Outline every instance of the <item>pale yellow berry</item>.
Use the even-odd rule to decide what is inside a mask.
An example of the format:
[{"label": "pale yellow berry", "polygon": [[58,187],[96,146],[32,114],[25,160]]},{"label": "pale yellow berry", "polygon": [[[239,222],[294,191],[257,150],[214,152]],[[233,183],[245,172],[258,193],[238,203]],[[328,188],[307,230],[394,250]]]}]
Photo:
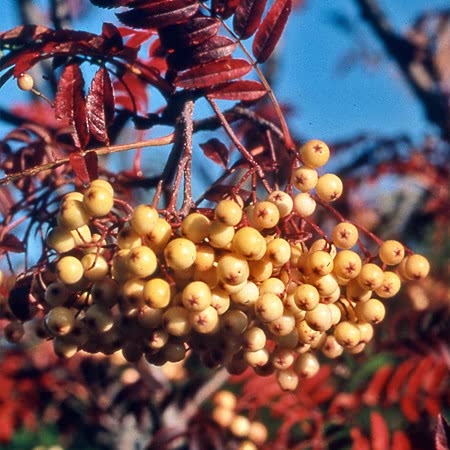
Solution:
[{"label": "pale yellow berry", "polygon": [[308,166],[314,168],[321,167],[327,163],[329,159],[330,155],[330,151],[328,146],[321,140],[314,139],[308,141],[299,148],[299,154],[303,162]]}]

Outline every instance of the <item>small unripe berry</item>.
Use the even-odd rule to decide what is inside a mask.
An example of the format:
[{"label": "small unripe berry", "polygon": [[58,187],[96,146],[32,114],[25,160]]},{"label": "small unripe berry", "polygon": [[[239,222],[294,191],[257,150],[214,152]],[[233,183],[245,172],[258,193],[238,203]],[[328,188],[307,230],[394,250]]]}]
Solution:
[{"label": "small unripe berry", "polygon": [[33,89],[34,85],[34,80],[33,78],[30,74],[26,73],[22,73],[17,79],[17,84],[19,88],[20,89],[24,91],[30,91]]}]

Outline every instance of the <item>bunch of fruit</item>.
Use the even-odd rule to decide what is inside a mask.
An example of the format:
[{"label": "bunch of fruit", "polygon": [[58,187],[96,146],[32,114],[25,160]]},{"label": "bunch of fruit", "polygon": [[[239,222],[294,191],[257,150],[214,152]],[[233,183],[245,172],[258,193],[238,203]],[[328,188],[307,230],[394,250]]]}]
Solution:
[{"label": "bunch of fruit", "polygon": [[236,450],[255,450],[259,448],[266,442],[268,434],[268,430],[262,422],[249,420],[245,415],[238,414],[236,410],[237,398],[231,391],[225,390],[221,390],[214,395],[213,402],[214,407],[211,416],[216,423],[223,428],[240,441]]},{"label": "bunch of fruit", "polygon": [[325,143],[314,139],[302,146],[286,191],[274,190],[266,198],[247,204],[236,194],[218,201],[213,209],[198,209],[177,220],[146,204],[138,206],[127,215],[121,214],[111,185],[105,180],[94,180],[84,193],[72,192],[63,197],[59,208],[58,225],[47,235],[47,245],[58,254],[45,275],[45,316],[38,325],[38,335],[52,339],[57,354],[68,358],[80,350],[110,354],[120,349],[127,360],[133,363],[143,357],[150,363],[157,365],[183,360],[190,351],[196,352],[208,367],[223,365],[233,374],[241,373],[249,366],[262,375],[275,372],[282,389],[296,389],[300,378],[313,376],[319,369],[318,354],[335,359],[344,351],[360,353],[373,336],[375,325],[384,319],[385,311],[384,301],[398,294],[402,280],[421,279],[427,275],[430,266],[423,256],[405,253],[403,245],[396,241],[381,242],[376,256],[361,255],[358,227],[347,221],[337,221],[329,238],[323,233],[314,238],[305,229],[317,205],[334,201],[342,195],[342,182],[336,175],[328,173],[319,176],[317,169],[328,161],[329,150]]}]

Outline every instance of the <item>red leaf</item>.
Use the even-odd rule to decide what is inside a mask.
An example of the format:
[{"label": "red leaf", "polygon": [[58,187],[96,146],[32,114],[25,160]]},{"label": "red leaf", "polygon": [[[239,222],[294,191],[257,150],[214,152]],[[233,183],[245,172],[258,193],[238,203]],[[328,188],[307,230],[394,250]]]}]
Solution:
[{"label": "red leaf", "polygon": [[450,447],[450,427],[446,419],[440,414],[437,421],[435,437],[435,442],[436,450],[448,450]]},{"label": "red leaf", "polygon": [[393,367],[389,365],[386,365],[377,370],[377,371],[372,378],[366,390],[362,396],[362,401],[368,405],[377,405],[380,400],[381,394],[386,384],[390,378],[393,371]]},{"label": "red leaf", "polygon": [[88,125],[90,133],[99,141],[109,144],[107,129],[112,122],[114,117],[114,98],[112,84],[107,70],[102,66],[97,72],[93,78],[89,92],[86,99]]},{"label": "red leaf", "polygon": [[397,401],[400,397],[401,391],[404,386],[406,382],[407,378],[411,372],[416,366],[417,362],[417,358],[410,358],[402,363],[395,371],[387,385],[387,390],[386,399],[388,404],[391,404]]},{"label": "red leaf", "polygon": [[247,39],[253,35],[257,29],[261,21],[261,18],[266,6],[266,0],[242,0],[236,10],[233,19],[233,28],[236,34],[242,39]]},{"label": "red leaf", "polygon": [[99,175],[98,172],[98,156],[96,152],[89,152],[91,153],[87,153],[84,157],[87,169],[89,175],[90,181],[97,179]]},{"label": "red leaf", "polygon": [[194,0],[154,0],[151,4],[145,6],[139,7],[120,13],[115,14],[119,20],[126,25],[135,28],[162,28],[174,24],[185,21],[196,13],[199,7],[199,3]]},{"label": "red leaf", "polygon": [[73,152],[69,154],[69,159],[71,166],[74,171],[76,175],[81,181],[84,184],[88,184],[91,180],[90,176],[85,159],[81,153],[77,152]]},{"label": "red leaf", "polygon": [[215,36],[205,42],[197,46],[186,49],[182,48],[171,53],[168,57],[168,62],[171,67],[178,71],[220,60],[226,58],[232,54],[237,45],[235,42],[228,38],[221,36]]},{"label": "red leaf", "polygon": [[215,14],[225,19],[231,16],[234,12],[239,4],[240,0],[212,0],[212,9],[214,13]]},{"label": "red leaf", "polygon": [[208,96],[212,98],[229,100],[252,101],[262,98],[267,92],[263,85],[260,82],[248,80],[239,80],[214,86],[214,87],[207,91]]},{"label": "red leaf", "polygon": [[276,0],[258,29],[255,36],[252,47],[253,54],[259,63],[265,62],[269,57],[273,51],[281,36],[291,11],[292,4],[292,0]]},{"label": "red leaf", "polygon": [[218,33],[220,26],[220,22],[217,18],[199,16],[191,19],[186,23],[176,25],[163,28],[159,32],[162,45],[167,49],[177,49],[190,47],[201,44],[207,41]]},{"label": "red leaf", "polygon": [[148,109],[148,98],[147,85],[141,79],[136,77],[131,72],[127,72],[119,79],[114,81],[113,85],[114,87],[115,103],[125,109],[137,113],[144,114]]},{"label": "red leaf", "polygon": [[385,450],[389,448],[389,431],[386,423],[384,419],[380,413],[373,411],[371,414],[371,432],[372,450]]},{"label": "red leaf", "polygon": [[200,145],[205,155],[206,156],[213,161],[218,164],[225,168],[227,167],[229,160],[230,153],[226,145],[216,138],[212,138],[205,143],[201,144]]},{"label": "red leaf", "polygon": [[411,444],[407,436],[403,431],[397,430],[393,433],[391,449],[394,450],[412,450]]},{"label": "red leaf", "polygon": [[212,62],[201,66],[195,67],[184,72],[176,78],[174,84],[180,88],[189,89],[196,89],[208,87],[212,85],[226,82],[236,78],[240,78],[248,73],[252,70],[252,65],[245,60],[239,59],[229,59],[220,61]]},{"label": "red leaf", "polygon": [[16,204],[16,200],[14,200],[11,190],[6,186],[0,186],[0,214],[4,217],[6,217],[10,211],[11,207]]},{"label": "red leaf", "polygon": [[118,28],[114,24],[104,22],[102,28],[102,35],[107,41],[108,39],[108,44],[109,48],[113,47],[118,50],[123,48],[123,42],[122,37]]},{"label": "red leaf", "polygon": [[350,431],[350,437],[351,435],[353,441],[352,450],[370,450],[370,444],[368,439],[364,436],[359,428],[354,427]]},{"label": "red leaf", "polygon": [[8,233],[3,238],[0,243],[0,249],[5,252],[8,252],[21,253],[25,251],[25,248],[23,242],[16,237],[15,235]]},{"label": "red leaf", "polygon": [[84,148],[89,140],[89,135],[86,105],[83,91],[84,81],[80,68],[77,64],[69,64],[64,70],[58,84],[58,88],[55,101],[55,109],[57,118],[63,119],[67,119],[74,129],[72,134],[75,144],[79,148]]}]

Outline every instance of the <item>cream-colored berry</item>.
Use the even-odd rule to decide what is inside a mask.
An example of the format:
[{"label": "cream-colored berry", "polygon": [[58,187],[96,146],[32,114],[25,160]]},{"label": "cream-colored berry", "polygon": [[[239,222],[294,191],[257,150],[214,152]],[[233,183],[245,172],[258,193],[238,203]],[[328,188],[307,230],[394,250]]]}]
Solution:
[{"label": "cream-colored berry", "polygon": [[84,277],[91,281],[97,281],[101,280],[106,277],[109,271],[108,263],[102,255],[98,255],[90,253],[83,256],[81,260],[84,270]]},{"label": "cream-colored berry", "polygon": [[265,200],[274,203],[277,207],[279,211],[280,217],[281,218],[287,217],[292,211],[293,207],[293,201],[291,196],[285,192],[278,190],[273,190]]},{"label": "cream-colored berry", "polygon": [[310,140],[301,146],[299,150],[299,154],[304,164],[310,167],[314,168],[321,167],[327,163],[329,159],[330,155],[330,151],[328,146],[321,140],[314,139]]},{"label": "cream-colored berry", "polygon": [[293,171],[291,180],[293,185],[299,190],[303,192],[308,192],[315,188],[318,180],[318,174],[316,170],[310,167],[306,166],[302,166],[297,168]]},{"label": "cream-colored berry", "polygon": [[141,247],[132,248],[129,252],[127,256],[127,267],[130,272],[135,275],[142,278],[148,277],[154,273],[157,267],[157,259],[155,253],[149,248],[145,246],[139,246]]},{"label": "cream-colored berry", "polygon": [[331,202],[336,200],[342,196],[343,190],[343,184],[340,178],[336,175],[331,173],[327,173],[319,177],[316,186],[316,193],[320,199],[326,202]]},{"label": "cream-colored berry", "polygon": [[169,304],[171,297],[171,289],[169,283],[165,280],[161,278],[153,278],[148,281],[144,284],[143,294],[144,302],[149,306],[153,308],[165,308]]},{"label": "cream-colored berry", "polygon": [[156,224],[158,217],[158,213],[156,209],[149,205],[142,204],[135,208],[132,214],[131,221],[131,225],[136,232],[141,235],[145,235],[151,232]]},{"label": "cream-colored berry", "polygon": [[294,204],[293,208],[296,213],[301,217],[307,217],[311,216],[314,212],[316,208],[316,203],[309,193],[300,193],[294,196],[293,202]]},{"label": "cream-colored berry", "polygon": [[262,202],[257,202],[254,206],[252,214],[252,221],[258,228],[262,229],[266,229],[271,228],[277,225],[280,218],[280,214],[278,209],[276,205],[269,201],[260,201]]},{"label": "cream-colored berry", "polygon": [[27,73],[22,73],[17,79],[17,85],[21,90],[26,91],[31,91],[34,87],[34,79],[31,75]]},{"label": "cream-colored berry", "polygon": [[430,264],[428,260],[423,256],[419,254],[414,254],[407,257],[405,263],[404,269],[407,276],[414,280],[419,280],[427,277],[429,273],[430,269]]},{"label": "cream-colored berry", "polygon": [[96,186],[91,186],[84,192],[83,203],[84,207],[90,216],[95,217],[101,217],[107,215],[111,210],[113,206],[114,202],[113,196],[106,189]]},{"label": "cream-colored berry", "polygon": [[401,281],[398,275],[391,271],[385,271],[383,275],[383,281],[381,285],[375,292],[379,297],[384,298],[390,298],[395,296],[399,291],[401,287]]},{"label": "cream-colored berry", "polygon": [[169,242],[164,250],[164,254],[167,265],[173,269],[178,270],[185,270],[189,268],[194,264],[196,256],[196,248],[194,243],[189,240],[185,238],[176,238]]},{"label": "cream-colored berry", "polygon": [[200,243],[209,235],[211,221],[204,215],[200,213],[191,213],[183,219],[181,226],[181,232],[184,237],[195,243]]},{"label": "cream-colored berry", "polygon": [[249,267],[247,262],[245,259],[238,256],[228,255],[224,255],[219,259],[217,267],[217,274],[220,280],[224,283],[231,285],[238,285],[244,282],[248,279],[249,273]]},{"label": "cream-colored berry", "polygon": [[399,242],[395,240],[387,240],[380,245],[379,252],[379,256],[382,262],[388,265],[396,265],[400,263],[403,259],[405,255],[405,250],[403,245]]},{"label": "cream-colored berry", "polygon": [[243,214],[242,208],[233,200],[229,199],[225,199],[218,202],[216,206],[214,211],[215,219],[227,225],[231,226],[235,226],[239,224],[242,218]]},{"label": "cream-colored berry", "polygon": [[333,228],[331,235],[332,240],[335,246],[341,249],[349,249],[354,246],[357,242],[359,237],[359,232],[355,225],[348,222],[341,222]]},{"label": "cream-colored berry", "polygon": [[68,285],[72,285],[78,282],[82,279],[84,271],[84,267],[79,259],[73,256],[64,256],[57,262],[56,267],[56,272],[59,280]]},{"label": "cream-colored berry", "polygon": [[267,245],[265,240],[259,231],[252,227],[247,226],[239,229],[234,235],[232,242],[232,247],[234,252],[248,260],[260,260],[265,254]]}]

